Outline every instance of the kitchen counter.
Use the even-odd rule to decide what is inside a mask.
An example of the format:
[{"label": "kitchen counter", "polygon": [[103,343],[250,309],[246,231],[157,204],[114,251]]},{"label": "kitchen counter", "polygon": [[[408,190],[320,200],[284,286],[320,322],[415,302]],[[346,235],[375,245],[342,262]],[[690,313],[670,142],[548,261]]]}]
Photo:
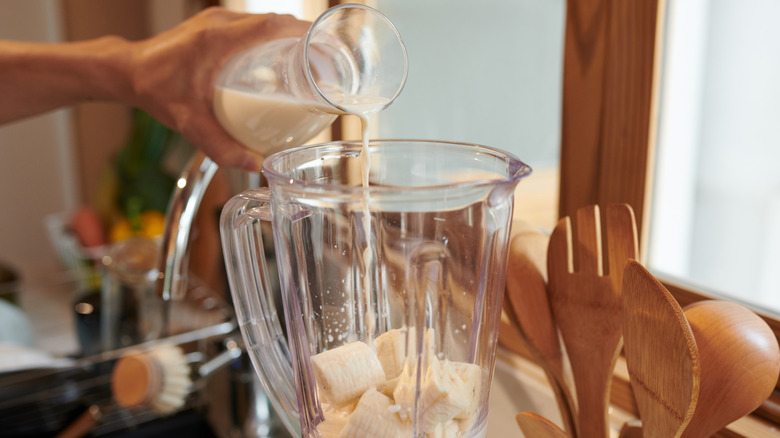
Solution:
[{"label": "kitchen counter", "polygon": [[[554,396],[541,369],[534,364],[500,347],[491,391],[489,418],[487,432],[487,437],[523,437],[515,421],[515,414],[524,411],[532,411],[549,419],[557,424],[561,424],[560,417]],[[72,307],[73,291],[74,285],[70,282],[55,278],[46,285],[26,289],[21,299],[22,308],[36,309],[28,315],[37,343],[37,347],[57,356],[66,356],[76,354],[79,348],[76,336]]]}]

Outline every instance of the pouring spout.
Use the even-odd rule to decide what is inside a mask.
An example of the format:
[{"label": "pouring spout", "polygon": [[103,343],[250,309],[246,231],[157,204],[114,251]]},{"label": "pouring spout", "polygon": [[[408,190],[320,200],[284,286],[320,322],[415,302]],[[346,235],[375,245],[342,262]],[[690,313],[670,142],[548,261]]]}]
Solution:
[{"label": "pouring spout", "polygon": [[492,208],[498,207],[503,204],[507,204],[511,205],[514,201],[514,192],[520,180],[530,175],[531,171],[530,167],[526,167],[527,170],[515,177],[515,178],[503,181],[496,185],[490,193],[487,200],[488,205]]}]

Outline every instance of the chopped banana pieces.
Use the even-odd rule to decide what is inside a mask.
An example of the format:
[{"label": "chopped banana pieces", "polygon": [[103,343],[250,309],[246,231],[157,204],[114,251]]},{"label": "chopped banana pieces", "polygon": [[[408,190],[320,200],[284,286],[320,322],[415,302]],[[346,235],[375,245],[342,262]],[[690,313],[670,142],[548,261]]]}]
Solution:
[{"label": "chopped banana pieces", "polygon": [[461,431],[461,426],[458,421],[452,420],[443,423],[439,423],[435,426],[433,430],[426,434],[426,438],[459,438]]},{"label": "chopped banana pieces", "polygon": [[[376,353],[381,363],[387,379],[390,380],[399,376],[403,370],[408,357],[413,357],[417,355],[407,354],[407,350],[410,352],[418,351],[416,347],[417,341],[415,328],[412,327],[407,329],[396,329],[390,330],[377,337],[374,341],[376,348]],[[426,329],[425,336],[422,341],[423,347],[419,351],[425,351],[430,356],[434,355],[435,351],[435,339],[434,330],[430,328]],[[407,335],[408,337],[408,349],[407,346]]]},{"label": "chopped banana pieces", "polygon": [[384,383],[386,379],[379,360],[376,355],[368,345],[359,341],[355,341],[313,356],[311,360],[315,377],[325,398],[333,407],[344,408],[355,402],[366,390]]},{"label": "chopped banana pieces", "polygon": [[460,362],[454,362],[444,361],[449,363],[463,383],[462,389],[464,396],[469,402],[465,409],[455,416],[456,419],[462,419],[471,417],[478,410],[480,398],[481,368],[475,364]]},{"label": "chopped banana pieces", "polygon": [[336,409],[326,409],[324,412],[324,421],[323,421],[317,425],[317,430],[322,438],[336,438],[340,436],[350,417],[350,413],[341,411]]},{"label": "chopped banana pieces", "polygon": [[376,353],[384,371],[387,379],[391,380],[397,378],[402,371],[405,360],[405,353],[404,348],[405,342],[404,335],[401,330],[389,330],[376,338],[374,341],[376,348]]},{"label": "chopped banana pieces", "polygon": [[[408,437],[413,434],[415,393],[418,383],[416,370],[418,362],[407,357],[407,329],[394,329],[383,334],[375,339],[376,353],[366,344],[358,341],[346,344],[312,357],[313,370],[323,399],[330,407],[325,406],[324,421],[316,427],[323,438],[375,437],[382,438]],[[419,382],[418,406],[421,422],[416,428],[428,438],[457,438],[466,434],[479,410],[482,374],[480,367],[474,364],[439,360],[435,353],[435,339],[433,329],[427,329],[422,349],[408,348],[410,352],[419,351],[428,352],[420,363],[425,367],[425,375]],[[409,343],[413,345],[414,332],[409,330]]]},{"label": "chopped banana pieces", "polygon": [[400,380],[400,376],[395,377],[395,378],[387,380],[376,388],[381,392],[387,396],[392,398],[397,385]]},{"label": "chopped banana pieces", "polygon": [[[478,366],[446,360],[440,361],[433,357],[428,366],[425,378],[420,381],[419,409],[422,409],[422,430],[427,433],[433,431],[438,424],[447,422],[456,418],[465,418],[475,414],[479,406],[475,401],[478,396],[478,387],[481,374]],[[411,416],[414,408],[415,388],[417,380],[415,373],[404,371],[394,393],[394,399],[402,408],[399,414],[402,418]]]},{"label": "chopped banana pieces", "polygon": [[368,437],[383,438],[405,438],[411,436],[413,431],[411,423],[402,421],[399,416],[395,413],[397,409],[391,399],[374,389],[369,389],[362,396],[355,409],[349,417],[347,423],[340,436],[342,438],[364,438]]}]

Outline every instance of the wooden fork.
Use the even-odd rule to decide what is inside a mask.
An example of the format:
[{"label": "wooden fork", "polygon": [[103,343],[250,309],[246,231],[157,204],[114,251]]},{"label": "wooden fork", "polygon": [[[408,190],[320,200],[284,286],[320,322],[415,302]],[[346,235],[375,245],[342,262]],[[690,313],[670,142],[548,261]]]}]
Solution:
[{"label": "wooden fork", "polygon": [[599,208],[595,205],[578,209],[576,216],[576,242],[573,241],[571,220],[567,217],[560,220],[552,233],[548,249],[548,290],[555,320],[559,328],[571,365],[578,405],[577,428],[580,438],[605,438],[609,437],[608,418],[609,392],[614,366],[622,345],[621,326],[622,321],[621,302],[621,290],[624,265],[628,259],[637,259],[637,233],[633,210],[627,204],[612,204],[606,208],[606,232],[608,272],[604,272],[604,256],[602,248],[602,232]]}]

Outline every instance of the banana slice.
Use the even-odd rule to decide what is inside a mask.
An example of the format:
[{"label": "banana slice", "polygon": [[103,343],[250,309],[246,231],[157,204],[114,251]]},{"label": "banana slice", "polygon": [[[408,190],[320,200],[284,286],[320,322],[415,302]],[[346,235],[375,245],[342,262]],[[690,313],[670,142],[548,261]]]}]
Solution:
[{"label": "banana slice", "polygon": [[374,341],[377,355],[388,380],[394,379],[398,377],[403,369],[405,358],[405,332],[399,329],[392,329],[378,336]]},{"label": "banana slice", "polygon": [[393,399],[393,394],[395,390],[400,379],[400,375],[394,378],[386,381],[378,386],[377,389],[385,395]]},{"label": "banana slice", "polygon": [[[414,329],[393,329],[374,339],[375,350],[362,342],[352,342],[311,357],[313,369],[325,406],[325,420],[316,428],[323,438],[351,438],[355,437],[404,438],[413,434],[418,358],[425,368],[424,374],[419,382],[418,410],[423,423],[418,425],[417,433],[423,432],[427,438],[456,438],[468,432],[479,412],[482,375],[480,367],[474,364],[439,359],[435,353],[435,338],[433,329],[426,329],[422,348],[417,349]],[[425,352],[421,358],[417,356],[416,351]]]},{"label": "banana slice", "polygon": [[475,364],[460,362],[452,362],[446,360],[442,362],[444,366],[448,367],[460,378],[463,383],[462,390],[466,398],[468,398],[469,402],[465,409],[455,416],[456,419],[462,419],[469,418],[477,414],[480,407],[480,394],[482,375],[481,368]]},{"label": "banana slice", "polygon": [[[415,335],[416,331],[414,327],[400,329],[393,329],[388,331],[377,337],[374,341],[377,355],[381,363],[387,379],[391,380],[396,378],[400,375],[404,368],[407,358],[415,355],[406,353],[417,351],[415,347],[417,339]],[[435,355],[435,332],[433,328],[427,328],[423,340],[423,347],[420,351],[424,351],[430,356]],[[409,345],[407,349],[407,341]]]},{"label": "banana slice", "polygon": [[426,438],[459,438],[461,430],[459,422],[455,420],[451,420],[444,423],[438,423],[431,432],[426,434]]},{"label": "banana slice", "polygon": [[[436,428],[456,418],[465,418],[473,414],[478,408],[478,403],[474,401],[478,392],[479,378],[481,373],[477,365],[437,360],[434,355],[430,360],[425,377],[420,384],[419,409],[422,409],[422,431],[426,433],[433,433]],[[401,406],[400,415],[402,419],[411,420],[414,416],[414,409],[415,387],[417,380],[415,372],[409,366],[402,374],[393,394],[396,403]]]},{"label": "banana slice", "polygon": [[318,354],[311,358],[315,378],[326,401],[336,408],[345,408],[357,401],[369,388],[376,387],[386,381],[382,366],[377,356],[367,344],[359,341],[355,341]]},{"label": "banana slice", "polygon": [[413,434],[412,424],[401,420],[397,414],[398,408],[390,398],[372,388],[366,391],[360,399],[355,409],[349,417],[346,425],[341,433],[340,438],[406,438]]},{"label": "banana slice", "polygon": [[317,425],[317,430],[322,438],[339,438],[347,423],[350,417],[350,413],[346,413],[335,409],[326,409],[323,413],[324,417],[324,421]]}]

